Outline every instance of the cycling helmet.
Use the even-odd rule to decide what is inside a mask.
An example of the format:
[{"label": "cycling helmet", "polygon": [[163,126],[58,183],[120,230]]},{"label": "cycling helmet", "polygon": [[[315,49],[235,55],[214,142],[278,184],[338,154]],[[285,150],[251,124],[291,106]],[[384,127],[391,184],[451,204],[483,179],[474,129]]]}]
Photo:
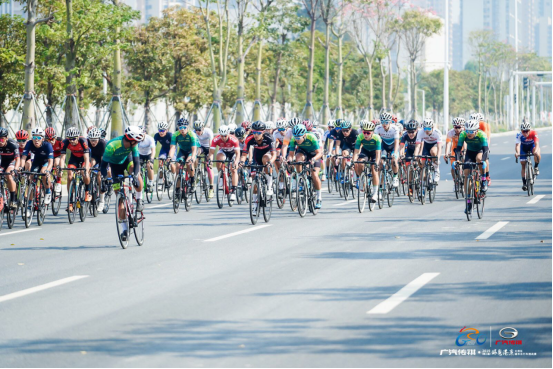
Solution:
[{"label": "cycling helmet", "polygon": [[105,139],[107,135],[107,132],[103,129],[99,129],[101,133],[101,138]]},{"label": "cycling helmet", "polygon": [[8,130],[6,128],[0,127],[0,137],[8,137]]},{"label": "cycling helmet", "polygon": [[404,126],[406,130],[416,130],[418,127],[418,123],[417,121],[412,119],[413,120],[411,120],[404,125],[406,126]]},{"label": "cycling helmet", "polygon": [[341,128],[341,126],[343,119],[336,119],[334,123],[335,128]]},{"label": "cycling helmet", "polygon": [[396,123],[398,122],[397,116],[393,115],[392,118],[393,122]]},{"label": "cycling helmet", "polygon": [[194,121],[193,126],[194,130],[198,130],[199,131],[203,129],[205,125],[206,124],[202,121],[196,120],[198,121]]},{"label": "cycling helmet", "polygon": [[237,128],[237,125],[233,123],[232,123],[228,125],[228,128],[231,134],[234,134]]},{"label": "cycling helmet", "polygon": [[294,117],[291,119],[290,119],[289,123],[290,127],[293,127],[301,123],[299,119],[300,118]]},{"label": "cycling helmet", "polygon": [[360,123],[362,130],[367,131],[374,131],[376,126],[372,121],[362,120]]},{"label": "cycling helmet", "polygon": [[386,112],[383,112],[380,116],[380,121],[383,123],[387,121],[392,121],[394,117],[390,113]]},{"label": "cycling helmet", "polygon": [[89,131],[88,136],[89,139],[100,139],[101,137],[101,131],[97,128],[93,128],[93,129]]},{"label": "cycling helmet", "polygon": [[484,115],[481,113],[477,113],[478,115],[478,119],[479,121],[483,121],[484,119]]},{"label": "cycling helmet", "polygon": [[262,131],[266,130],[266,126],[264,122],[260,121],[254,121],[252,125],[252,130],[257,131]]},{"label": "cycling helmet", "polygon": [[276,128],[280,130],[281,129],[286,129],[288,125],[286,120],[280,119],[276,121]]},{"label": "cycling helmet", "polygon": [[342,129],[350,129],[352,127],[352,123],[350,121],[346,120],[345,119],[342,123]]},{"label": "cycling helmet", "polygon": [[309,120],[305,120],[301,123],[306,127],[307,131],[311,131],[313,128],[313,123]]},{"label": "cycling helmet", "polygon": [[307,132],[307,131],[306,127],[302,124],[295,125],[292,132],[294,137],[300,137],[304,136]]},{"label": "cycling helmet", "polygon": [[331,119],[332,120],[329,120],[327,124],[329,128],[330,127],[334,127],[335,125],[335,120]]},{"label": "cycling helmet", "polygon": [[475,120],[479,121],[479,113],[474,113],[470,115],[469,119],[471,120]]},{"label": "cycling helmet", "polygon": [[77,127],[71,127],[67,129],[66,133],[66,137],[69,138],[74,138],[79,137],[80,133]]},{"label": "cycling helmet", "polygon": [[20,130],[16,132],[16,136],[15,134],[17,140],[27,140],[29,138],[29,134],[28,131],[24,130]]},{"label": "cycling helmet", "polygon": [[453,126],[463,126],[465,122],[465,119],[461,117],[455,117],[457,118],[453,118]]},{"label": "cycling helmet", "polygon": [[218,131],[221,136],[227,136],[230,132],[229,126],[223,125],[221,126],[220,126]]},{"label": "cycling helmet", "polygon": [[243,121],[241,124],[241,125],[245,130],[250,129],[251,129],[251,124],[252,126],[251,122],[247,121]]},{"label": "cycling helmet", "polygon": [[266,121],[265,123],[266,127],[266,130],[276,129],[274,128],[276,127],[272,121]]},{"label": "cycling helmet", "polygon": [[[52,140],[56,138],[56,133],[54,128],[52,127],[48,127],[47,129],[46,127],[45,133],[46,137],[48,140]],[[2,137],[1,134],[0,137]]]},{"label": "cycling helmet", "polygon": [[399,121],[399,125],[400,124],[403,126],[405,126],[405,122],[403,119]]},{"label": "cycling helmet", "polygon": [[168,123],[164,122],[160,122],[158,125],[158,130],[168,130],[169,126]]},{"label": "cycling helmet", "polygon": [[479,127],[479,123],[477,120],[471,119],[465,122],[465,129],[468,131],[476,131]]},{"label": "cycling helmet", "polygon": [[145,136],[145,135],[140,127],[136,126],[130,126],[125,129],[124,134],[125,138],[129,141],[135,141],[139,142],[144,140]]},{"label": "cycling helmet", "polygon": [[44,137],[45,135],[43,128],[37,127],[33,129],[31,133],[32,136],[40,136]]},{"label": "cycling helmet", "polygon": [[190,125],[189,124],[189,123],[188,119],[182,118],[180,118],[177,123],[177,127],[186,126]]},{"label": "cycling helmet", "polygon": [[313,127],[318,127],[319,126],[319,122],[316,120],[314,120],[313,123]]},{"label": "cycling helmet", "polygon": [[521,131],[528,130],[532,129],[531,128],[531,124],[529,122],[525,121],[523,121],[520,126]]},{"label": "cycling helmet", "polygon": [[235,137],[239,139],[245,137],[246,132],[244,128],[242,127],[238,127],[235,131]]},{"label": "cycling helmet", "polygon": [[423,120],[423,127],[426,128],[432,128],[434,127],[434,123],[432,119],[428,118]]}]

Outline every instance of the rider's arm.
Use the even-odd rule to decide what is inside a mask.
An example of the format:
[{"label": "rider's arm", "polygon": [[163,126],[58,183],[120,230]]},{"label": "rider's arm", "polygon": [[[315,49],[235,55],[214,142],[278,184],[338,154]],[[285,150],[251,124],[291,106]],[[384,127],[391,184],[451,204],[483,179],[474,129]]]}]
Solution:
[{"label": "rider's arm", "polygon": [[376,151],[376,157],[375,162],[378,168],[379,163],[380,165],[381,155],[381,150],[379,149],[377,150]]},{"label": "rider's arm", "polygon": [[171,143],[170,148],[167,158],[170,162],[171,161],[173,157],[175,150],[175,146],[176,145],[172,144]]},{"label": "rider's arm", "polygon": [[315,150],[316,155],[312,158],[313,163],[314,162],[322,158],[323,154],[323,150],[320,148],[319,148]]},{"label": "rider's arm", "polygon": [[358,157],[360,149],[356,149],[358,148],[354,149],[353,158],[352,160],[355,161],[357,161],[357,157]]},{"label": "rider's arm", "polygon": [[197,149],[199,147],[195,146],[192,146],[191,151],[191,155],[189,159],[189,160],[194,161],[196,159]]},{"label": "rider's arm", "polygon": [[49,158],[48,161],[47,169],[46,169],[49,173],[52,169],[54,160],[52,159],[54,158]]}]

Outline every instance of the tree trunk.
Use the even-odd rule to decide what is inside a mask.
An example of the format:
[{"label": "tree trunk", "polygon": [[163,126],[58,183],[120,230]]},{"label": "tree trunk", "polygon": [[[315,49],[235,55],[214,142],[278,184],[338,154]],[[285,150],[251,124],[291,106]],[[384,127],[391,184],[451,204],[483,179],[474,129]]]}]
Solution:
[{"label": "tree trunk", "polygon": [[[262,55],[262,50],[263,44],[262,40],[259,40],[257,59],[256,72],[256,84],[255,101],[253,109],[253,120],[256,121],[261,119],[262,108],[261,99],[261,77]],[[275,120],[271,114],[271,118],[273,121]]]},{"label": "tree trunk", "polygon": [[310,33],[310,43],[309,50],[308,69],[307,84],[306,95],[306,104],[304,110],[304,119],[312,119],[314,115],[313,107],[312,103],[313,87],[313,74],[314,64],[315,42],[315,28],[316,22],[315,18],[311,18]]},{"label": "tree trunk", "polygon": [[494,94],[494,125],[498,126],[497,125],[497,121],[498,117],[497,110],[497,95],[495,86],[495,82],[492,86]]},{"label": "tree trunk", "polygon": [[331,27],[330,23],[326,23],[326,27],[325,54],[325,67],[324,84],[323,103],[322,118],[319,119],[325,123],[330,119],[329,99],[330,81],[329,68],[330,70],[330,27]]},{"label": "tree trunk", "polygon": [[282,84],[281,87],[282,94],[281,95],[281,111],[280,116],[282,117],[286,117],[286,99],[285,88],[286,88],[285,84]]},{"label": "tree trunk", "polygon": [[482,75],[480,70],[479,68],[478,77],[478,112],[481,112],[481,93]]},{"label": "tree trunk", "polygon": [[388,53],[388,70],[389,78],[388,99],[388,109],[389,111],[393,111],[392,95],[393,95],[393,76],[392,69],[391,54],[389,50]]},{"label": "tree trunk", "polygon": [[369,114],[369,118],[367,119],[372,120],[373,118],[373,97],[374,93],[373,88],[372,64],[372,60],[365,56],[364,58],[367,64],[369,72],[369,99],[368,104]]},{"label": "tree trunk", "polygon": [[243,25],[239,21],[238,30],[238,63],[237,67],[238,71],[237,92],[237,98],[235,106],[236,111],[235,118],[235,122],[238,126],[245,120],[244,111],[244,77],[243,40],[244,39],[243,32]]},{"label": "tree trunk", "polygon": [[381,59],[380,62],[380,69],[382,81],[382,87],[381,91],[382,105],[381,109],[384,110],[386,107],[386,76],[384,72],[383,59]]},{"label": "tree trunk", "polygon": [[[121,90],[122,76],[121,78],[122,70],[121,63],[120,40],[116,39],[115,41],[116,47],[113,54],[113,88],[112,86],[113,101],[111,107],[111,137],[114,138],[123,134],[123,118],[121,100]],[[113,0],[115,6],[119,7],[119,0]],[[116,34],[120,33],[120,27],[116,27]]]},{"label": "tree trunk", "polygon": [[[335,118],[343,118],[342,103],[343,74],[343,56],[342,52],[343,40],[343,33],[338,34],[338,73],[335,85],[336,85],[337,103]],[[328,122],[323,120],[321,123],[325,124]]]},{"label": "tree trunk", "polygon": [[73,79],[76,61],[75,39],[73,39],[72,22],[72,0],[66,0],[66,15],[67,19],[66,30],[67,38],[65,44],[66,58],[65,62],[66,82],[66,100],[65,104],[64,131],[69,127],[78,126],[78,106],[76,106],[76,87]]},{"label": "tree trunk", "polygon": [[489,111],[488,96],[489,92],[488,79],[488,75],[486,72],[484,80],[484,110],[487,116],[489,115]]},{"label": "tree trunk", "polygon": [[501,123],[502,125],[504,121],[503,112],[504,112],[503,107],[503,99],[504,101],[503,94],[503,82],[504,72],[503,69],[500,76],[500,80],[499,99],[499,115]]},{"label": "tree trunk", "polygon": [[35,52],[35,42],[36,14],[37,0],[28,0],[27,5],[26,41],[27,45],[26,51],[25,72],[25,89],[23,109],[22,122],[21,122],[23,129],[31,130],[36,125],[36,118],[33,101],[34,87]]},{"label": "tree trunk", "polygon": [[145,95],[144,112],[144,122],[142,127],[146,129],[146,133],[151,131],[150,122],[150,95],[149,91],[145,91]]},{"label": "tree trunk", "polygon": [[417,112],[417,98],[416,89],[417,85],[416,81],[415,60],[411,60],[411,68],[410,72],[411,76],[410,80],[411,88],[411,104],[412,108],[411,115],[411,119],[418,119],[416,118]]},{"label": "tree trunk", "polygon": [[[276,63],[275,78],[273,83],[273,87],[271,97],[270,95],[271,102],[270,111],[271,111],[270,115],[272,120],[274,121],[277,119],[276,116],[276,105],[277,97],[281,68],[282,50],[278,55]],[[280,116],[284,117],[284,115]]]}]

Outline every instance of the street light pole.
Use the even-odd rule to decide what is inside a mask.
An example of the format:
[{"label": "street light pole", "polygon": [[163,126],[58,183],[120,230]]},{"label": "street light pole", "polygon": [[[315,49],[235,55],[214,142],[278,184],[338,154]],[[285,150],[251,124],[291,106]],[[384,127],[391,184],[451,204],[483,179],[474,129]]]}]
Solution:
[{"label": "street light pole", "polygon": [[[513,130],[519,122],[519,101],[520,99],[518,95],[519,93],[519,79],[518,74],[515,73],[515,84],[514,88],[515,92],[514,96],[515,118],[513,124]],[[515,71],[518,71],[518,0],[515,0],[515,31],[515,56],[516,58]]]},{"label": "street light pole", "polygon": [[[444,123],[444,134],[448,132],[449,118],[449,75],[448,71],[449,67],[449,0],[445,0],[445,54],[444,77],[444,94],[443,101]],[[423,102],[424,100],[424,93],[423,95]]]}]

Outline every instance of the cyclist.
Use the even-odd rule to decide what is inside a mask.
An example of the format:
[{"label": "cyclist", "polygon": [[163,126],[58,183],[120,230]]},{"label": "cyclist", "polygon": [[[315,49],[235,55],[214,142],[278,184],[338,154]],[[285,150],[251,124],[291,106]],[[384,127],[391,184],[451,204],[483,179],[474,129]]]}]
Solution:
[{"label": "cyclist", "polygon": [[[316,124],[318,125],[317,121],[305,120],[304,124],[308,132],[314,134],[317,139],[319,142],[319,147],[324,150],[324,131],[316,126]],[[321,170],[324,174],[325,172],[325,161],[321,161]],[[324,175],[320,177],[322,182],[326,180],[326,175],[325,177]]]},{"label": "cyclist", "polygon": [[[426,156],[435,156],[437,159],[432,159],[435,172],[434,182],[437,183],[440,178],[440,171],[438,158],[439,158],[441,152],[442,138],[441,132],[434,127],[434,123],[432,119],[424,119],[422,125],[423,129],[418,131],[416,141],[415,156],[421,155]],[[423,166],[422,159],[420,165]]]},{"label": "cyclist", "polygon": [[[200,148],[199,155],[203,154],[206,159],[209,155],[210,149],[214,135],[213,131],[209,127],[205,127],[205,123],[202,121],[194,121],[193,127],[200,144]],[[210,165],[207,165],[207,160],[204,165],[208,174],[209,184],[209,192],[208,197],[211,198],[214,196],[213,185],[213,173]],[[232,131],[231,134],[235,134],[235,131]]]},{"label": "cyclist", "polygon": [[[479,123],[479,130],[480,130],[485,133],[486,137],[487,137],[488,145],[491,146],[491,131],[490,126],[484,121],[484,117],[482,113],[477,113],[472,115],[471,114],[471,119],[476,119]],[[486,176],[488,183],[488,185],[491,184],[491,180],[489,176],[490,166],[489,160],[490,159],[486,160]],[[475,118],[472,117],[475,116]]]},{"label": "cyclist", "polygon": [[32,158],[34,155],[32,152],[29,160],[25,161],[21,160],[23,153],[23,152],[27,142],[29,141],[29,135],[28,131],[24,130],[20,130],[16,132],[16,138],[19,148],[20,165],[22,168],[23,166],[26,171],[30,171],[31,166],[32,162]]},{"label": "cyclist", "polygon": [[345,169],[347,159],[345,158],[353,154],[358,135],[359,135],[358,131],[352,128],[352,124],[349,120],[344,120],[341,125],[341,130],[338,132],[335,143],[336,147],[341,149],[343,158],[342,157],[341,168]]},{"label": "cyclist", "polygon": [[[178,160],[186,163],[187,171],[192,185],[190,191],[195,192],[194,164],[196,158],[198,149],[200,145],[198,138],[189,128],[189,121],[180,119],[179,122],[178,131],[172,137],[170,149],[168,157],[172,157],[176,150],[177,145],[178,147],[177,161]],[[180,183],[177,183],[176,194],[180,194]]]},{"label": "cyclist", "polygon": [[[125,171],[130,173],[132,168],[133,175],[132,182],[133,186],[136,191],[136,211],[141,212],[144,208],[142,197],[143,184],[140,178],[140,162],[138,148],[138,143],[144,139],[144,134],[141,128],[137,126],[130,126],[125,129],[123,136],[116,137],[108,142],[103,156],[100,168],[102,177],[106,179],[108,166],[111,168],[112,176],[114,182],[113,189],[117,195],[119,191],[120,185],[119,175],[124,175]],[[121,236],[121,240],[127,240],[128,235],[127,222],[121,223],[123,230]],[[118,208],[120,218],[124,219],[126,215],[123,201]]]},{"label": "cyclist", "polygon": [[392,126],[394,126],[398,132],[400,138],[402,136],[403,132],[403,125],[404,124],[400,123],[404,121],[402,119],[399,123],[397,116],[393,115],[392,116],[392,122],[393,120]]},{"label": "cyclist", "polygon": [[273,139],[275,143],[275,148],[277,152],[277,158],[275,164],[277,171],[280,170],[281,164],[281,159],[280,161],[282,147],[284,142],[285,136],[287,132],[288,122],[284,119],[278,119],[276,122],[276,129],[273,133]]},{"label": "cyclist", "polygon": [[141,167],[146,165],[147,175],[147,186],[146,191],[148,192],[152,191],[153,186],[154,182],[154,173],[153,162],[155,157],[156,149],[156,143],[153,137],[147,134],[146,128],[144,126],[143,131],[144,135],[144,139],[138,143],[138,148]]},{"label": "cyclist", "polygon": [[[459,155],[464,143],[466,143],[465,162],[479,163],[483,163],[481,170],[482,176],[482,191],[486,192],[488,187],[486,178],[484,175],[486,172],[486,162],[489,150],[488,142],[485,133],[479,130],[479,122],[476,120],[470,120],[465,122],[465,131],[460,133],[455,153],[458,160]],[[465,169],[464,172],[465,193],[467,193],[467,177],[470,171],[469,169]]]},{"label": "cyclist", "polygon": [[[172,133],[168,131],[169,125],[165,122],[160,122],[158,125],[158,132],[154,136],[154,141],[162,146],[161,147],[158,156],[159,160],[158,164],[160,167],[164,165],[165,160],[167,160],[167,154],[169,153],[171,144],[172,137]],[[172,173],[175,175],[176,171],[173,165],[168,165]],[[163,177],[157,179],[163,183]],[[171,159],[175,159],[170,157],[167,163],[170,163]],[[166,184],[170,187],[173,184],[171,183]],[[160,173],[161,177],[163,175],[161,171]],[[180,119],[184,121],[183,117]]]},{"label": "cyclist", "polygon": [[397,124],[393,122],[394,117],[389,113],[385,112],[380,115],[381,124],[375,128],[375,134],[379,135],[382,140],[381,147],[382,153],[383,155],[390,154],[392,160],[393,182],[393,187],[396,188],[399,184],[398,176],[399,164],[398,166],[399,148],[400,132],[398,131]]},{"label": "cyclist", "polygon": [[52,145],[54,153],[54,161],[53,170],[54,174],[58,176],[58,177],[54,186],[54,190],[57,194],[61,192],[61,182],[62,178],[61,173],[58,173],[56,169],[60,167],[60,161],[61,151],[63,146],[63,142],[61,137],[57,137],[54,127],[49,127],[45,129],[45,135],[46,141]]},{"label": "cyclist", "polygon": [[[378,194],[377,188],[379,185],[379,177],[377,169],[379,166],[381,155],[381,137],[374,133],[376,126],[371,120],[371,122],[362,119],[360,126],[362,131],[358,136],[355,144],[355,148],[352,161],[356,162],[359,157],[359,161],[375,161],[375,165],[371,166],[372,178],[372,197],[371,202],[376,202]],[[355,171],[358,177],[363,173],[365,164],[357,163],[355,165]]]},{"label": "cyclist", "polygon": [[244,121],[241,123],[241,127],[244,128],[245,132],[246,132],[245,136],[248,137],[252,134],[251,133],[252,123],[249,121]]},{"label": "cyclist", "polygon": [[[20,166],[25,163],[30,154],[34,154],[30,170],[32,172],[43,173],[47,175],[42,176],[42,180],[45,190],[45,197],[44,204],[47,205],[51,203],[51,183],[49,173],[51,172],[53,165],[53,149],[51,144],[45,141],[45,134],[43,128],[37,127],[31,131],[32,141],[27,142],[23,151],[20,162]],[[17,169],[22,171],[22,168]],[[29,215],[29,210],[27,210]]]},{"label": "cyclist", "polygon": [[327,178],[328,176],[328,170],[330,163],[331,157],[330,159],[329,151],[330,137],[330,133],[335,127],[335,120],[332,119],[328,121],[327,125],[327,129],[328,130],[324,131],[323,138],[325,153],[326,157],[325,162],[325,176],[323,177]]},{"label": "cyclist", "polygon": [[287,153],[292,135],[293,128],[297,125],[301,124],[301,121],[296,117],[292,117],[288,123],[289,128],[286,132],[283,142],[282,146],[281,155],[284,159],[287,155]]},{"label": "cyclist", "polygon": [[[317,198],[315,208],[320,209],[322,205],[322,201],[321,182],[319,178],[319,173],[321,165],[321,159],[323,155],[323,150],[317,137],[313,134],[308,132],[306,128],[303,124],[298,124],[292,130],[293,136],[290,142],[290,151],[288,157],[291,161],[295,156],[295,161],[310,161],[312,165],[311,176],[316,194]],[[301,165],[298,165],[296,170],[301,171]]]},{"label": "cyclist", "polygon": [[[213,159],[213,155],[217,147],[219,148],[216,158],[217,161],[228,160],[230,163],[229,167],[231,174],[231,181],[232,183],[230,195],[230,200],[232,201],[236,200],[236,187],[238,183],[238,176],[237,169],[240,157],[240,144],[238,139],[234,135],[230,134],[230,128],[224,125],[219,128],[219,134],[213,139],[208,155],[208,160],[210,163]],[[218,162],[216,164],[218,173],[221,173],[223,164],[224,163]],[[220,175],[219,178],[223,178]]]},{"label": "cyclist", "polygon": [[272,183],[273,179],[269,171],[269,166],[275,162],[276,158],[276,152],[273,137],[266,132],[266,125],[261,121],[255,121],[252,125],[252,135],[246,139],[246,148],[244,152],[242,152],[241,159],[241,165],[243,165],[247,156],[249,162],[258,165],[265,165],[264,169],[265,177],[268,183],[267,196],[273,195]]},{"label": "cyclist", "polygon": [[265,122],[266,128],[266,130],[271,136],[276,128],[276,127],[275,123],[272,121],[267,121]]},{"label": "cyclist", "polygon": [[[413,157],[416,146],[416,140],[418,129],[418,122],[413,119],[404,124],[405,131],[402,136],[400,142],[400,156],[402,160],[405,160],[405,165],[409,166]],[[410,195],[413,195],[411,186],[409,186]],[[412,177],[407,180],[411,181]]]},{"label": "cyclist", "polygon": [[535,161],[534,168],[534,174],[539,176],[539,171],[538,166],[541,159],[541,155],[538,136],[535,130],[531,130],[531,126],[529,122],[523,121],[520,127],[522,132],[517,133],[516,137],[515,152],[515,157],[520,157],[522,181],[523,181],[523,185],[522,190],[527,191],[527,185],[525,173],[526,168],[527,154],[530,153],[534,154]]},{"label": "cyclist", "polygon": [[101,136],[101,138],[105,140],[107,136],[107,133],[104,129],[100,128]]},{"label": "cyclist", "polygon": [[[88,141],[90,160],[90,168],[99,167],[103,157],[107,143],[105,139],[101,138],[102,133],[100,129],[93,127],[88,133]],[[102,192],[104,188],[100,185],[100,193],[98,207],[97,211],[101,212],[104,207],[104,198],[105,192]],[[99,171],[97,174],[98,184],[102,183],[101,180],[101,174]]]},{"label": "cyclist", "polygon": [[[86,169],[83,173],[83,180],[85,184],[85,201],[89,202],[93,196],[89,193],[90,181],[89,171],[90,167],[90,159],[88,143],[86,138],[80,136],[79,130],[75,127],[69,127],[66,132],[66,139],[63,140],[63,145],[61,150],[61,154],[59,159],[61,168],[65,168],[65,158],[68,149],[71,153],[71,155],[67,164],[67,168],[80,168],[82,167]],[[69,193],[69,188],[74,175],[74,171],[69,171],[67,179],[67,188]],[[69,204],[66,211],[72,211],[72,204]]]},{"label": "cyclist", "polygon": [[235,134],[236,129],[238,128],[236,124],[234,123],[230,123],[228,126],[229,130],[229,134],[234,136]]},{"label": "cyclist", "polygon": [[336,175],[338,180],[341,180],[341,178],[338,178],[338,164],[335,157],[341,154],[340,148],[336,145],[336,141],[338,134],[341,130],[341,125],[344,119],[336,119],[334,123],[334,128],[328,133],[328,138],[327,161],[329,158],[330,162],[329,165],[333,165],[335,169]]},{"label": "cyclist", "polygon": [[[6,128],[0,127],[0,173],[4,172],[7,174],[13,172],[14,168],[19,168],[20,164],[19,148],[16,141],[8,138],[8,131]],[[10,193],[10,207],[13,209],[17,207],[16,192],[16,183],[12,175],[5,177],[7,186]]]},{"label": "cyclist", "polygon": [[[450,156],[455,156],[455,150],[458,144],[458,141],[460,134],[463,130],[465,122],[465,118],[457,117],[453,119],[453,128],[447,133],[446,138],[446,146],[444,152],[444,161],[448,165]],[[455,162],[456,162],[455,158],[452,158],[451,163],[451,172],[452,178],[455,178],[454,170]]]}]

